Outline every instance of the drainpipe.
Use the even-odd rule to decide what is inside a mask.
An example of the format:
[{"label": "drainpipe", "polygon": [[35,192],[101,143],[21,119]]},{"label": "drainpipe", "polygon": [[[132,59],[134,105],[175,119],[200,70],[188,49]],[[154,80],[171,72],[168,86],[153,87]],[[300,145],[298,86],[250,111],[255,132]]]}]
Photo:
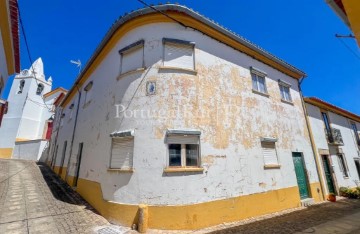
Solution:
[{"label": "drainpipe", "polygon": [[305,78],[305,76],[303,76],[298,83],[298,86],[302,104],[303,109],[305,117],[306,123],[311,144],[313,153],[314,153],[315,163],[316,161],[316,167],[322,192],[323,201],[324,200],[326,200],[325,191],[326,191],[325,184],[322,177],[321,170],[318,153],[315,142],[312,132],[305,103],[302,91],[301,86],[302,83]]},{"label": "drainpipe", "polygon": [[71,161],[72,152],[73,150],[73,146],[75,135],[76,128],[77,124],[78,115],[80,106],[81,94],[80,89],[79,91],[78,83],[75,83],[75,86],[77,90],[78,94],[78,101],[77,106],[76,113],[74,121],[75,121],[74,124],[72,135],[72,137],[70,147],[70,152],[68,161],[67,166],[67,168],[65,176],[65,182],[67,182],[67,178],[69,173],[69,165]]}]

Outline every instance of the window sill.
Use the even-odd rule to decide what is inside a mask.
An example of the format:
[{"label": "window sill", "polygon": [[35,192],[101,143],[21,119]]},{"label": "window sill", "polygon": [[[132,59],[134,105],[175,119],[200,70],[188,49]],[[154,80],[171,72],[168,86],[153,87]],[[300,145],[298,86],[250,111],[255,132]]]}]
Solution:
[{"label": "window sill", "polygon": [[197,71],[196,70],[183,68],[176,67],[162,66],[163,67],[159,67],[159,71],[168,71],[173,70],[175,71],[188,73],[193,75],[197,75]]},{"label": "window sill", "polygon": [[166,167],[168,168],[164,168],[164,172],[166,173],[170,173],[185,172],[203,172],[204,170],[204,168],[196,167]]},{"label": "window sill", "polygon": [[269,98],[271,96],[267,93],[264,93],[254,89],[252,89],[252,91],[253,93],[261,95]]},{"label": "window sill", "polygon": [[133,173],[135,171],[134,168],[121,169],[119,168],[108,168],[107,171],[110,172],[126,173]]},{"label": "window sill", "polygon": [[284,99],[281,99],[281,102],[291,105],[295,105],[294,104],[292,101],[288,101]]},{"label": "window sill", "polygon": [[119,75],[117,78],[117,80],[121,79],[122,77],[127,76],[131,74],[138,73],[143,73],[145,70],[145,68],[139,68],[137,69],[128,71]]},{"label": "window sill", "polygon": [[264,165],[264,169],[280,169],[281,167],[281,165],[279,164],[267,164],[269,165]]}]

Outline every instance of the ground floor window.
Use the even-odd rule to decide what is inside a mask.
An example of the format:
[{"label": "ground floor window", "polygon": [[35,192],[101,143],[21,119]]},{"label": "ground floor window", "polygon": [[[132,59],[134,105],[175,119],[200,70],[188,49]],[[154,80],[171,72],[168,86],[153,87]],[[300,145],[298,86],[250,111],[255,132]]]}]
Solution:
[{"label": "ground floor window", "polygon": [[346,161],[343,154],[338,154],[337,157],[338,157],[338,161],[340,170],[343,174],[344,177],[349,177]]},{"label": "ground floor window", "polygon": [[112,147],[111,151],[110,168],[113,169],[132,169],[133,167],[133,159],[134,141],[134,137],[130,136],[128,137],[116,137],[112,138]]},{"label": "ground floor window", "polygon": [[166,139],[168,146],[168,167],[200,167],[199,150],[199,132],[192,132],[185,134],[184,132],[182,133],[170,132],[172,133],[167,134]]}]

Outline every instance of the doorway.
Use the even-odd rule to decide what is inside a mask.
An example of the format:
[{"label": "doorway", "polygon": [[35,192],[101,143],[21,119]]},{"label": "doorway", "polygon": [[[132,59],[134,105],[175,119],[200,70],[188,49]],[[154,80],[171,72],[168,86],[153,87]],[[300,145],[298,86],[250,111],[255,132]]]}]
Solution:
[{"label": "doorway", "polygon": [[83,143],[79,143],[79,147],[77,157],[76,163],[76,167],[75,176],[73,182],[73,187],[77,187],[77,185],[80,169],[82,155],[83,147]]},{"label": "doorway", "polygon": [[302,153],[294,152],[292,154],[295,171],[298,185],[300,195],[301,199],[304,199],[309,198],[309,193],[307,177],[305,169],[304,162],[303,158]]},{"label": "doorway", "polygon": [[335,195],[335,188],[333,179],[332,174],[332,172],[329,160],[327,155],[322,155],[322,159],[323,163],[324,171],[326,179],[328,190],[329,193],[334,193]]}]

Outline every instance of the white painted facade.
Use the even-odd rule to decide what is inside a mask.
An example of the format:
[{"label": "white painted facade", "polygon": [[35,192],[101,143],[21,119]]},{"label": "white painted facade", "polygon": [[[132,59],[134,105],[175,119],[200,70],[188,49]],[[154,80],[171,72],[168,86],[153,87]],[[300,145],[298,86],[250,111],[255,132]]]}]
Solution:
[{"label": "white painted facade", "polygon": [[[68,167],[68,175],[74,177],[79,143],[84,143],[79,178],[100,183],[104,200],[125,204],[174,205],[186,205],[224,199],[297,186],[297,182],[292,159],[292,152],[301,152],[304,157],[309,184],[319,182],[300,97],[297,80],[249,56],[192,29],[186,29],[175,23],[157,23],[137,27],[123,36],[92,73],[80,90],[81,94],[78,118],[73,144],[72,139],[79,94],[75,95],[70,103],[56,115],[63,118],[56,120],[52,140],[52,148],[49,157],[55,156],[55,167]],[[168,173],[163,170],[168,167],[168,147],[166,143],[166,133],[167,129],[194,129],[200,131],[200,159],[203,172],[188,172]],[[195,72],[178,69],[163,69],[163,37],[188,41],[195,44]],[[134,130],[133,172],[119,173],[109,171],[112,138],[111,133],[126,130]],[[144,60],[145,70],[120,75],[119,50],[139,40],[144,40]],[[277,138],[276,147],[280,168],[264,169],[264,161],[260,140],[263,136]],[[269,96],[260,95],[252,91],[250,67],[253,66],[267,73],[266,82]],[[278,78],[292,85],[290,89],[293,102],[289,103],[281,101]],[[159,117],[134,117],[135,111],[158,111]],[[147,95],[145,84],[149,81],[156,81],[156,95]],[[93,80],[90,102],[85,103],[85,85]],[[116,104],[127,106],[130,117],[124,117],[123,113],[117,115]],[[185,115],[190,113],[194,114],[202,109],[206,113],[200,117]],[[63,145],[66,140],[67,146],[63,160]],[[178,111],[174,117],[168,115],[173,111]],[[74,104],[73,110],[69,109],[70,104]],[[312,196],[320,197],[320,193]]]},{"label": "white painted facade", "polygon": [[15,142],[15,147],[14,149],[12,158],[17,159],[29,160],[33,160],[38,161],[42,155],[48,144],[47,140],[38,139],[38,140],[23,141],[19,142]]},{"label": "white painted facade", "polygon": [[[43,100],[45,94],[51,91],[52,87],[52,78],[45,79],[43,64],[42,59],[38,58],[29,69],[22,70],[21,73],[15,76],[8,98],[9,107],[7,114],[4,115],[3,121],[0,130],[0,148],[7,149],[15,149],[15,142],[33,141],[34,140],[43,139],[44,133],[44,128],[47,120],[53,115],[52,104],[56,98],[57,94],[50,95]],[[32,159],[37,159],[39,154],[35,154]],[[14,150],[13,152],[13,156],[18,157]],[[39,90],[39,86],[43,86],[42,90]]]},{"label": "white painted facade", "polygon": [[[325,155],[329,156],[332,169],[332,176],[337,190],[341,187],[349,187],[351,188],[359,186],[359,173],[356,167],[355,161],[360,159],[359,147],[355,133],[350,124],[354,123],[359,131],[360,127],[360,123],[342,115],[335,113],[330,110],[324,110],[315,105],[306,102],[306,106],[312,131],[319,156]],[[343,141],[342,145],[329,144],[325,132],[325,124],[321,112],[327,113],[331,127],[340,130]],[[342,170],[341,163],[338,157],[339,153],[345,157],[345,163],[347,168],[348,176],[345,176]],[[324,173],[321,173],[325,182],[326,180]],[[325,165],[321,164],[323,170]]]}]

